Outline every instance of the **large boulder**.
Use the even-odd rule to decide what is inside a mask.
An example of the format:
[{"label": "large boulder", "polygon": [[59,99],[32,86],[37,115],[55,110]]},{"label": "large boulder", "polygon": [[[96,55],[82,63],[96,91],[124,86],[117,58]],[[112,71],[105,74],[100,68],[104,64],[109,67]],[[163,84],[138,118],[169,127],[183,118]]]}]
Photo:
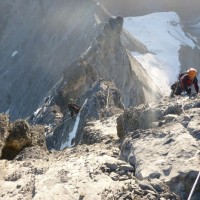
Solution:
[{"label": "large boulder", "polygon": [[4,115],[0,115],[0,129],[1,133],[0,142],[0,158],[3,159],[13,160],[21,151],[27,147],[39,145],[45,147],[45,127],[41,126],[31,126],[24,120],[18,120],[14,122],[9,122],[9,120],[8,116]]},{"label": "large boulder", "polygon": [[11,160],[12,159],[21,151],[26,147],[31,145],[31,137],[29,133],[30,131],[29,125],[23,120],[19,120],[15,122],[10,124],[9,129],[8,128],[9,134],[7,138],[6,138],[4,146],[2,150],[2,154],[1,159],[7,159]]},{"label": "large boulder", "polygon": [[119,138],[122,139],[126,134],[128,132],[139,129],[146,129],[150,127],[152,127],[153,124],[152,123],[162,119],[164,114],[163,115],[163,111],[158,108],[152,108],[148,105],[142,105],[135,108],[126,109],[124,113],[120,116],[118,117],[117,122],[117,133]]},{"label": "large boulder", "polygon": [[174,116],[180,115],[180,114],[184,112],[184,109],[189,109],[192,107],[197,107],[199,106],[198,101],[190,102],[184,102],[184,99],[183,101],[185,105],[183,108],[183,103],[175,100],[172,101],[168,99],[164,100],[159,102],[159,101],[152,103],[146,104],[142,104],[136,107],[128,108],[130,109],[125,109],[124,113],[118,117],[117,122],[117,132],[118,136],[120,139],[124,138],[127,133],[138,129],[145,129],[152,128],[155,126],[160,126],[162,125],[164,121],[168,122],[168,119],[173,118],[174,120]]}]

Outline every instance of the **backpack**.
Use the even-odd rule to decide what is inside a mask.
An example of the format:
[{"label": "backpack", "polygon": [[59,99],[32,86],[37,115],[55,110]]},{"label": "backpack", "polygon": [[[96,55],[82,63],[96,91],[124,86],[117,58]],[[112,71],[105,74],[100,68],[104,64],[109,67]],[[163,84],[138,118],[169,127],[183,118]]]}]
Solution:
[{"label": "backpack", "polygon": [[180,80],[180,79],[183,75],[187,74],[187,71],[183,72],[178,75],[178,80]]},{"label": "backpack", "polygon": [[183,75],[187,74],[187,71],[180,73],[179,74],[177,78],[179,79],[176,81],[174,81],[176,82],[171,85],[171,90],[174,91],[175,91],[175,90],[178,85],[180,79]]}]

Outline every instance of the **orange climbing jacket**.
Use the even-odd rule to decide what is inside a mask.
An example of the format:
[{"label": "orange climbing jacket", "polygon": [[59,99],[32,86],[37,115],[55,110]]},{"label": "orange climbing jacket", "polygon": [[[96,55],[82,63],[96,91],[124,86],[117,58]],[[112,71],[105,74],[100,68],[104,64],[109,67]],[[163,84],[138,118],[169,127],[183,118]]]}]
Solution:
[{"label": "orange climbing jacket", "polygon": [[191,89],[190,87],[193,83],[197,94],[199,91],[198,80],[196,76],[197,76],[197,70],[193,68],[190,68],[189,70],[183,73],[179,74],[178,79],[171,87],[171,91],[172,89],[170,96],[173,97],[175,95],[179,95],[184,91],[186,91],[189,96],[191,93]]},{"label": "orange climbing jacket", "polygon": [[180,77],[180,84],[181,88],[187,92],[189,95],[190,91],[189,88],[193,83],[194,85],[194,87],[197,93],[199,92],[198,80],[196,76],[197,74],[197,70],[193,68],[190,68],[187,72],[187,73]]}]

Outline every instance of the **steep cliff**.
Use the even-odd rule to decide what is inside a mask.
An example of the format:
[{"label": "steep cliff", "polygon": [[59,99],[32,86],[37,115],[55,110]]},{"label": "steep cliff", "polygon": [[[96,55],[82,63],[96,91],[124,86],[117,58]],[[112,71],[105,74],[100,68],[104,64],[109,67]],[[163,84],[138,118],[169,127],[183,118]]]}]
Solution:
[{"label": "steep cliff", "polygon": [[63,75],[63,71],[67,69],[71,63],[81,55],[83,51],[87,49],[96,36],[99,28],[96,24],[95,12],[99,20],[106,18],[107,14],[102,11],[96,4],[91,1],[66,1],[62,0],[58,1],[45,1],[37,0],[33,2],[21,0],[16,2],[11,0],[5,2],[1,2],[3,12],[0,13],[2,21],[1,25],[0,50],[0,59],[1,83],[0,89],[1,93],[0,102],[0,112],[9,111],[11,118],[14,119],[22,117],[26,117],[36,110],[39,104],[49,91]]}]

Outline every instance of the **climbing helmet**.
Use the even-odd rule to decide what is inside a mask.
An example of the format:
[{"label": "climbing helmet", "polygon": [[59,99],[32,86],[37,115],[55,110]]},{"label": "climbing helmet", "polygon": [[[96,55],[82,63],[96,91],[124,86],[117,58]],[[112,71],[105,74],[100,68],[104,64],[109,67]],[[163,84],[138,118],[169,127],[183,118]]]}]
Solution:
[{"label": "climbing helmet", "polygon": [[197,70],[193,68],[189,68],[191,69],[188,69],[187,73],[189,77],[193,78],[197,76]]}]

